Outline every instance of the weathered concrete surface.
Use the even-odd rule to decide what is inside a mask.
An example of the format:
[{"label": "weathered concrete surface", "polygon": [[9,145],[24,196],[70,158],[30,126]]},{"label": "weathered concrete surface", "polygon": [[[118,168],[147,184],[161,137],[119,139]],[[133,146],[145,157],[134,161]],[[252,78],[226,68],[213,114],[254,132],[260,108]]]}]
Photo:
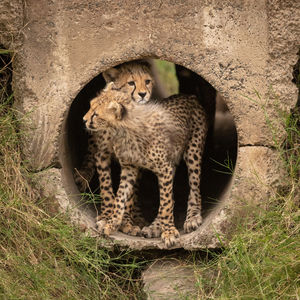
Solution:
[{"label": "weathered concrete surface", "polygon": [[[186,67],[199,74],[212,84],[222,95],[232,114],[238,131],[239,151],[232,188],[222,202],[206,217],[203,225],[196,232],[182,236],[179,246],[189,249],[219,246],[215,232],[227,235],[238,199],[257,200],[271,192],[271,186],[279,182],[280,165],[272,146],[272,136],[266,121],[265,112],[272,121],[277,121],[277,100],[282,109],[287,111],[296,104],[297,96],[296,88],[292,83],[292,65],[296,62],[300,39],[299,1],[288,0],[250,1],[222,1],[216,0],[206,1],[190,0],[181,2],[165,1],[159,3],[155,1],[88,1],[30,0],[22,1],[1,1],[0,7],[6,15],[0,14],[0,29],[6,32],[1,37],[1,43],[9,46],[10,31],[16,42],[11,44],[18,51],[14,63],[14,87],[16,103],[26,135],[23,141],[24,157],[35,171],[39,171],[53,166],[62,167],[61,176],[54,176],[55,187],[62,190],[56,196],[71,202],[76,200],[68,156],[68,150],[64,142],[66,138],[66,119],[72,102],[81,89],[94,77],[111,66],[130,60],[145,57],[153,57],[168,60]],[[116,235],[120,242],[138,248],[163,247],[161,243],[137,238],[126,239],[121,235]],[[277,135],[283,135],[282,126],[278,125]],[[262,179],[262,186],[255,176],[256,172]],[[257,90],[261,99],[254,94]],[[45,189],[51,184],[45,182]],[[263,103],[265,111],[260,108]]]},{"label": "weathered concrete surface", "polygon": [[[232,184],[228,189],[227,196],[212,210],[207,214],[201,227],[197,230],[188,234],[181,233],[180,241],[172,248],[183,248],[189,250],[193,250],[207,248],[218,248],[227,243],[229,235],[234,231],[235,223],[235,219],[245,214],[251,205],[263,205],[263,200],[272,195],[276,188],[280,186],[283,176],[283,169],[279,163],[279,158],[277,152],[266,147],[254,146],[239,147],[238,158],[235,173],[233,177]],[[74,223],[87,229],[91,235],[97,236],[94,219],[96,215],[95,211],[90,207],[83,205],[75,185],[72,181],[72,177],[67,174],[62,174],[62,170],[55,168],[43,171],[37,175],[41,177],[40,185],[44,187],[45,195],[54,199],[59,203],[63,211],[69,214]],[[113,243],[126,247],[138,250],[153,249],[165,249],[165,246],[158,237],[153,239],[138,237],[131,237],[118,232],[114,234],[110,237]],[[67,171],[71,173],[71,169]]]},{"label": "weathered concrete surface", "polygon": [[167,259],[169,260],[157,260],[148,267],[142,274],[142,278],[144,285],[144,290],[147,295],[147,299],[152,300],[175,299],[173,300],[182,299],[196,299],[196,291],[195,287],[196,281],[193,270],[191,266],[187,266],[182,263],[176,260]]},{"label": "weathered concrete surface", "polygon": [[0,5],[0,45],[4,46],[7,49],[15,49],[23,41],[22,29],[26,26],[23,22],[23,15],[24,17],[23,8],[23,1],[19,0],[13,0],[15,1],[7,0],[1,0]]},{"label": "weathered concrete surface", "polygon": [[[42,196],[45,197],[50,198],[53,203],[53,206],[58,206],[59,210],[64,213],[69,215],[73,222],[81,228],[85,228],[86,230],[91,229],[92,233],[95,226],[94,218],[96,212],[86,205],[82,203],[69,200],[71,199],[66,191],[61,175],[61,170],[54,168],[44,170],[35,174],[36,180],[41,188]],[[74,198],[77,195],[73,194]]]},{"label": "weathered concrete surface", "polygon": [[[259,91],[262,99],[269,99],[270,82],[284,109],[288,110],[296,103],[296,87],[291,84],[292,64],[296,62],[296,55],[299,42],[299,20],[298,16],[299,8],[297,1],[237,1],[233,2],[215,1],[205,2],[193,0],[182,2],[165,1],[159,5],[155,2],[141,4],[139,1],[126,1],[118,2],[106,1],[99,3],[92,1],[32,1],[26,1],[23,32],[25,38],[15,64],[16,76],[18,83],[16,94],[20,109],[25,113],[30,113],[31,124],[27,126],[35,131],[25,142],[24,151],[34,169],[41,169],[58,162],[58,138],[62,130],[62,125],[72,101],[84,85],[96,75],[111,66],[121,62],[141,57],[152,56],[172,61],[191,69],[206,78],[223,96],[228,105],[237,125],[240,145],[270,145],[272,141],[263,113],[259,109],[259,105],[246,97],[257,99],[253,90]],[[273,116],[277,113],[272,99],[266,107],[268,115]],[[138,14],[131,13],[138,10]]]}]

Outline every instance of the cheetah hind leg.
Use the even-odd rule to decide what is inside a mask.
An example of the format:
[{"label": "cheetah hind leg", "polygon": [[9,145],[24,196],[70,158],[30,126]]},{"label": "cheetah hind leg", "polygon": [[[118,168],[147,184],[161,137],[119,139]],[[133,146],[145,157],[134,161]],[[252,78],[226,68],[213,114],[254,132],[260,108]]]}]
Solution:
[{"label": "cheetah hind leg", "polygon": [[[189,145],[186,150],[183,156],[187,166],[188,172],[190,191],[187,206],[187,214],[186,219],[184,223],[184,232],[188,233],[195,230],[200,226],[202,222],[201,211],[201,198],[200,189],[201,169],[201,165],[203,153],[205,137],[205,132],[201,127],[194,127],[194,132]],[[197,149],[191,145],[198,145]]]},{"label": "cheetah hind leg", "polygon": [[135,183],[133,186],[133,206],[130,211],[130,214],[134,225],[138,226],[141,228],[149,224],[145,219],[143,215],[141,204],[141,203],[139,200],[139,194],[138,192],[142,174],[141,170],[139,170],[136,182]]},{"label": "cheetah hind leg", "polygon": [[143,216],[142,212],[139,210],[132,212],[132,217],[133,223],[134,225],[139,227],[142,228],[145,226],[149,225],[149,221],[148,223]]}]

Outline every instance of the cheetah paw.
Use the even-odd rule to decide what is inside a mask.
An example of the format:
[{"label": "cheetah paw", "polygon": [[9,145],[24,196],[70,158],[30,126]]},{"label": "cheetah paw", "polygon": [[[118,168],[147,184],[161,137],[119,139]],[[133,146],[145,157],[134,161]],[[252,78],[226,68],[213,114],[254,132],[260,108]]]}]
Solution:
[{"label": "cheetah paw", "polygon": [[202,222],[202,218],[200,213],[192,217],[185,221],[184,226],[184,231],[185,233],[189,233],[195,230],[200,226]]},{"label": "cheetah paw", "polygon": [[118,225],[113,223],[108,223],[104,226],[103,230],[103,234],[106,236],[108,236],[112,234],[118,230]]},{"label": "cheetah paw", "polygon": [[143,236],[147,238],[151,238],[160,237],[161,233],[161,231],[160,226],[156,225],[155,227],[152,223],[150,226],[147,226],[143,227],[142,231],[141,232]]},{"label": "cheetah paw", "polygon": [[112,234],[117,231],[120,227],[122,220],[123,219],[117,218],[112,218],[108,220],[103,228],[103,234],[107,236],[108,236]]},{"label": "cheetah paw", "polygon": [[99,215],[96,219],[96,224],[97,230],[101,233],[103,233],[104,227],[106,226],[107,222],[108,221],[104,219],[100,219]]},{"label": "cheetah paw", "polygon": [[175,228],[173,229],[169,229],[163,232],[162,231],[161,238],[167,248],[174,246],[178,239],[180,235],[177,229]]},{"label": "cheetah paw", "polygon": [[133,236],[140,236],[141,234],[141,230],[139,226],[134,226],[130,224],[122,224],[121,229],[120,227],[120,231],[126,234]]},{"label": "cheetah paw", "polygon": [[155,218],[153,222],[148,226],[144,226],[141,232],[143,236],[147,238],[151,238],[160,237],[161,235],[161,228],[159,218],[157,218],[159,217]]}]

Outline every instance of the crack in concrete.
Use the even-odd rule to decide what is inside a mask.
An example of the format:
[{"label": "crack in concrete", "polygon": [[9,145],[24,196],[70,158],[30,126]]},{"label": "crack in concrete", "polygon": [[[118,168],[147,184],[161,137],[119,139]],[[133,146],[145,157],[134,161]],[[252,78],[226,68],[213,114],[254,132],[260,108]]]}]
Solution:
[{"label": "crack in concrete", "polygon": [[237,147],[241,148],[242,147],[261,147],[270,149],[274,150],[278,150],[277,149],[275,146],[260,144],[241,144]]}]

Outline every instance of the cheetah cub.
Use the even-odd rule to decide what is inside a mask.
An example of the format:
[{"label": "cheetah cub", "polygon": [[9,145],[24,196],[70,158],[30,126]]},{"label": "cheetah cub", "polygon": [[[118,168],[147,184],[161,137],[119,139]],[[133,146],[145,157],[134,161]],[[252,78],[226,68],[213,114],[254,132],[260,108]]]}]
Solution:
[{"label": "cheetah cub", "polygon": [[[140,106],[135,102],[131,101],[127,94],[117,91],[112,82],[99,96],[91,101],[89,110],[83,119],[88,129],[96,133],[105,129],[110,134],[112,150],[121,164],[121,180],[109,218],[98,224],[98,229],[106,235],[111,234],[119,228],[125,211],[133,206],[132,197],[139,168],[147,168],[156,174],[158,178],[160,195],[160,205],[155,223],[160,226],[161,237],[167,248],[175,244],[179,234],[174,224],[173,209],[174,205],[173,196],[173,181],[176,167],[183,155],[188,168],[190,191],[187,215],[184,226],[186,232],[196,229],[202,223],[201,212],[200,179],[201,161],[207,129],[207,122],[205,112],[198,102],[195,96],[175,95],[156,103],[150,102]],[[97,169],[100,161],[96,161]]]},{"label": "cheetah cub", "polygon": [[[81,193],[87,189],[94,174],[96,161],[98,161],[97,168],[97,172],[99,177],[100,189],[100,195],[103,200],[101,207],[101,212],[97,219],[105,219],[109,216],[114,198],[111,176],[111,172],[110,168],[112,155],[112,148],[109,131],[104,128],[100,128],[97,134],[91,133],[88,140],[88,150],[85,156],[80,169],[75,171],[74,176],[75,181]],[[154,84],[154,79],[149,63],[142,60],[137,60],[121,64],[117,67],[110,68],[102,74],[107,84],[110,82],[114,82],[114,89],[123,92],[130,100],[139,104],[144,104],[150,100]],[[143,223],[139,207],[135,204],[134,216],[136,222]],[[132,231],[131,224],[129,227],[125,224],[121,231],[135,235],[137,235],[139,230]],[[137,202],[137,192],[135,192],[133,196]]]},{"label": "cheetah cub", "polygon": [[[154,78],[149,64],[146,61],[140,60],[120,64],[118,67],[111,68],[103,72],[103,76],[107,84],[110,82],[114,82],[116,89],[123,92],[129,96],[132,101],[142,104],[147,102],[150,100],[154,84]],[[88,150],[81,167],[74,175],[76,183],[82,193],[88,188],[88,185],[94,174],[95,168],[95,155],[98,151],[97,148],[97,143],[93,134],[91,134],[88,140]],[[103,136],[103,143],[100,148],[106,148],[107,136]],[[110,161],[105,159],[106,165],[110,165]],[[102,174],[105,176],[109,175],[110,170],[107,170],[106,174]]]}]

